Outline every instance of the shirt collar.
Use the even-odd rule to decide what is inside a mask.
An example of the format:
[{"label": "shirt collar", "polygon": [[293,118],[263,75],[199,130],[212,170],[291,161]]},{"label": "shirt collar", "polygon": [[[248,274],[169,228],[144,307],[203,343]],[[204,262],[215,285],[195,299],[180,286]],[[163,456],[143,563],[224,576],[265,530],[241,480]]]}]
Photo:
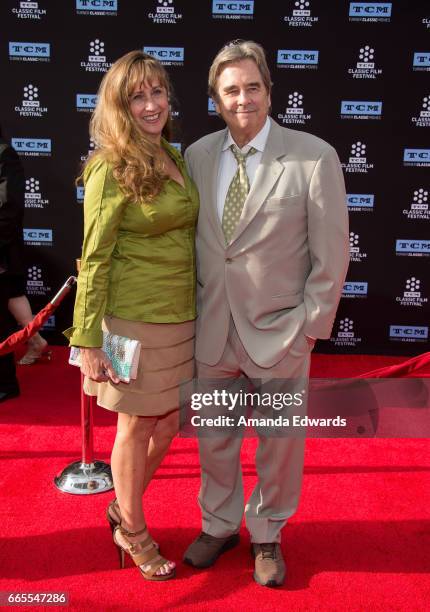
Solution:
[{"label": "shirt collar", "polygon": [[161,145],[168,153],[174,160],[177,163],[182,163],[183,159],[181,153],[170,143],[163,137],[161,139]]},{"label": "shirt collar", "polygon": [[[246,154],[252,146],[256,151],[263,152],[267,141],[270,129],[270,120],[268,116],[264,125],[254,138],[241,149],[242,154]],[[226,151],[231,145],[235,143],[233,139],[229,130],[228,131],[221,151]]]}]

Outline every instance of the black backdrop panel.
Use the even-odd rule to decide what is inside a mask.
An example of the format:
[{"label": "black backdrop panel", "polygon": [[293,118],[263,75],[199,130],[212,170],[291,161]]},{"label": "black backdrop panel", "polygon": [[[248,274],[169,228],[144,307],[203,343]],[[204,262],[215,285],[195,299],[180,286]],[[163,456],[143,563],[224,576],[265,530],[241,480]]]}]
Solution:
[{"label": "black backdrop panel", "polygon": [[[74,270],[82,239],[82,194],[73,183],[81,164],[92,147],[88,134],[88,122],[101,77],[115,59],[134,48],[146,49],[166,63],[177,97],[174,140],[183,148],[204,134],[224,126],[209,107],[206,76],[212,59],[223,43],[236,38],[254,39],[265,46],[273,78],[272,115],[284,126],[314,133],[335,145],[345,172],[350,214],[352,260],[331,340],[318,343],[319,351],[341,353],[415,354],[429,350],[430,242],[430,4],[421,1],[367,2],[312,0],[221,2],[206,0],[41,0],[35,1],[3,0],[0,8],[2,93],[0,103],[0,119],[5,137],[12,140],[24,163],[27,179],[25,230],[29,297],[36,312]],[[70,325],[73,299],[63,304],[46,330],[52,341],[62,342],[61,331]]]}]

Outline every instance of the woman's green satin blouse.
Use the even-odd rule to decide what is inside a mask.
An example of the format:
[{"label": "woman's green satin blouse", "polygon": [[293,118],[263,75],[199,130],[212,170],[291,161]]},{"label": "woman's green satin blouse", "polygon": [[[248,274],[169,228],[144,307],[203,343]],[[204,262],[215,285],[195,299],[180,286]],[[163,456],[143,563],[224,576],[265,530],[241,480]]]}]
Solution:
[{"label": "woman's green satin blouse", "polygon": [[102,343],[101,321],[105,314],[129,320],[156,323],[177,323],[194,319],[196,315],[195,302],[196,281],[195,266],[195,229],[199,204],[197,189],[187,173],[183,159],[179,152],[164,140],[163,146],[176,163],[185,181],[185,189],[174,180],[167,181],[162,192],[151,202],[132,203],[122,194],[107,162],[97,159],[87,167],[84,177],[85,188],[84,209],[84,240],[74,313],[73,327],[64,332],[73,346],[100,347]]}]

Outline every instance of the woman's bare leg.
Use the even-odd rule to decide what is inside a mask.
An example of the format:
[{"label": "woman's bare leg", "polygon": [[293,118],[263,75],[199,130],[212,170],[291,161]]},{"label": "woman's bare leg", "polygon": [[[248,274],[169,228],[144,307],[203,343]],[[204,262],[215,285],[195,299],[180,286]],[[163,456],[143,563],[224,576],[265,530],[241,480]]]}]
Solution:
[{"label": "woman's bare leg", "polygon": [[[155,428],[157,421],[157,417],[139,417],[119,412],[116,438],[112,452],[111,464],[115,490],[122,517],[121,525],[128,531],[134,532],[139,531],[146,526],[142,505],[142,497],[146,470],[149,441]],[[116,535],[117,540],[126,547],[128,542],[139,542],[139,537],[126,539],[119,531]],[[169,574],[175,566],[173,562],[168,562],[158,570],[157,574]]]},{"label": "woman's bare leg", "polygon": [[149,442],[145,473],[143,487],[143,491],[145,491],[155,472],[158,468],[168,450],[173,439],[178,432],[179,424],[179,410],[175,410],[164,417],[158,419]]},{"label": "woman's bare leg", "polygon": [[20,326],[24,327],[33,320],[33,316],[30,304],[27,297],[24,295],[16,297],[10,298],[8,302],[8,308],[10,312]]}]

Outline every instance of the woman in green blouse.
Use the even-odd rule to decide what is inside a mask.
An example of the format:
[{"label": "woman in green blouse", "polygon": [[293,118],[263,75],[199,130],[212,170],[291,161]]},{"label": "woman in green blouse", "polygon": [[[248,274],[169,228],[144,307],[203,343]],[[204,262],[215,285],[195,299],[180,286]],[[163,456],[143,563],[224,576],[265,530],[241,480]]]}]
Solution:
[{"label": "woman in green blouse", "polygon": [[[133,51],[116,61],[101,82],[97,105],[91,121],[91,134],[98,147],[84,167],[84,239],[73,325],[66,333],[72,346],[81,346],[85,393],[97,396],[99,406],[118,412],[118,427],[112,454],[112,471],[117,498],[108,505],[107,514],[123,566],[124,552],[128,552],[146,579],[165,580],[174,576],[175,564],[163,558],[147,531],[142,505],[142,495],[178,429],[179,384],[193,377],[193,357],[195,306],[195,264],[194,239],[198,205],[197,190],[187,174],[181,155],[168,143],[171,123],[169,107],[170,85],[166,70],[153,57],[139,51]],[[119,381],[106,354],[102,350],[102,330],[137,339],[142,345],[137,379],[127,384]]]}]

